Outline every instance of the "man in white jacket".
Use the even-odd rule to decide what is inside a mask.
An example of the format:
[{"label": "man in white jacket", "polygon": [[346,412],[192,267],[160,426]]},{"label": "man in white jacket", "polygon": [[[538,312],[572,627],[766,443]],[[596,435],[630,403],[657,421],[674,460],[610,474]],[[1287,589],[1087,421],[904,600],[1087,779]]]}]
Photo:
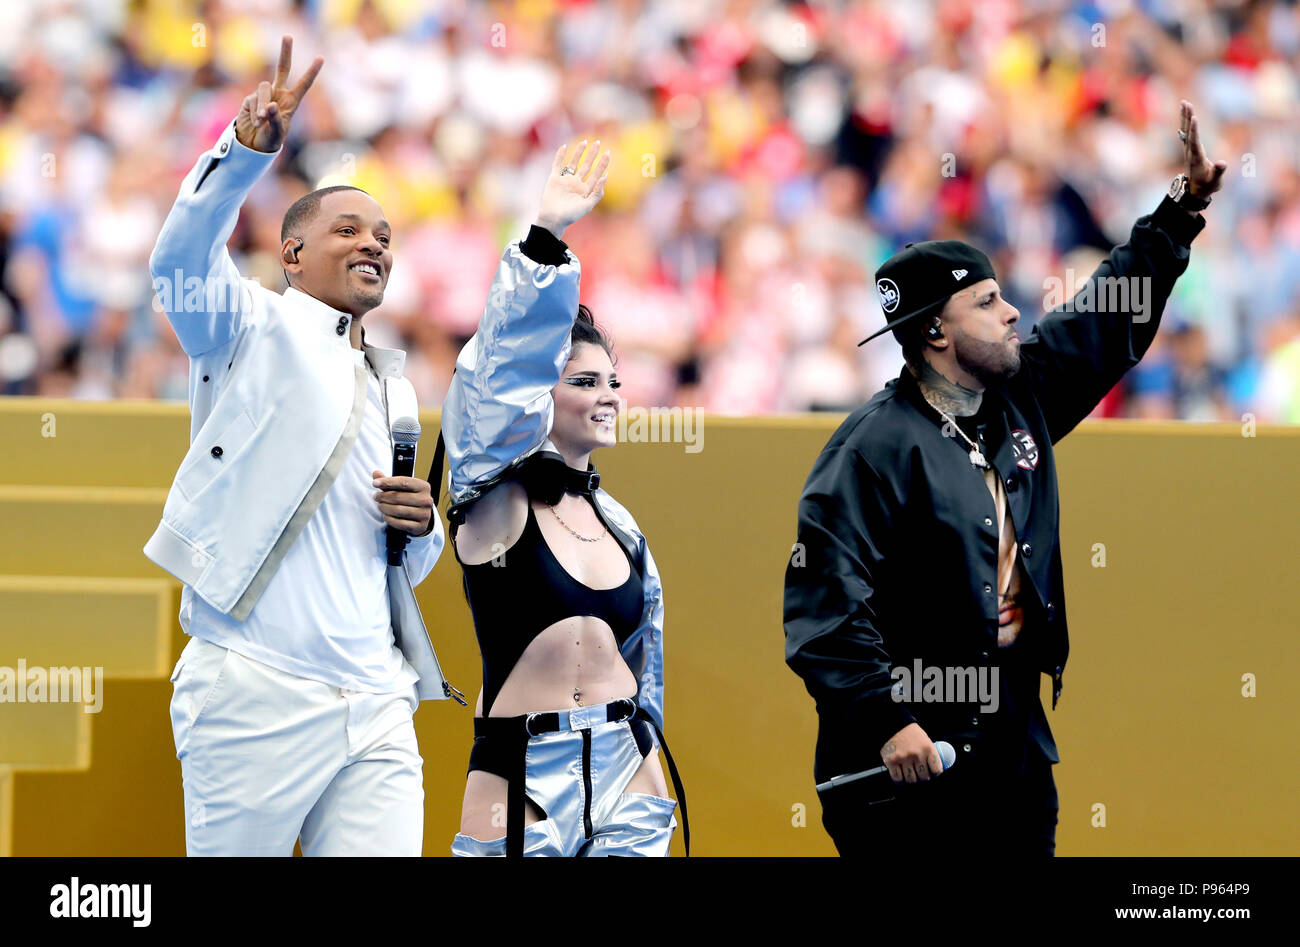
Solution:
[{"label": "man in white jacket", "polygon": [[[391,232],[376,201],[355,188],[326,188],[299,199],[285,214],[281,261],[290,286],[282,296],[240,277],[225,247],[245,196],[278,154],[294,112],[323,64],[318,57],[295,87],[288,87],[292,40],[285,36],[274,82],[247,96],[235,121],[187,176],[150,259],[156,290],[190,363],[191,446],[177,473],[146,555],[184,582],[180,622],[191,638],[173,672],[172,723],[185,794],[187,852],[192,855],[290,855],[298,838],[306,855],[421,854],[423,824],[422,765],[411,718],[421,699],[445,699],[455,693],[441,673],[412,592],[437,561],[445,539],[427,481],[393,475],[392,421],[417,414],[414,390],[402,374],[405,353],[365,345],[361,317],[381,303],[392,263]],[[401,564],[388,564],[387,526],[408,534]]]}]

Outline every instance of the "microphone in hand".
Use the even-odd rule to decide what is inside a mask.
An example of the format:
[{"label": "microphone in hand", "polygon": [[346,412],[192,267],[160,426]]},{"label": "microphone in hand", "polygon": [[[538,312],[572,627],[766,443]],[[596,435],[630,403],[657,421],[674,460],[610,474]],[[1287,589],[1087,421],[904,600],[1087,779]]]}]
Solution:
[{"label": "microphone in hand", "polygon": [[[416,448],[421,432],[420,424],[414,417],[404,416],[394,420],[392,426],[393,454],[392,477],[414,477]],[[402,561],[402,553],[410,539],[408,533],[390,525],[386,527],[387,559],[389,565],[400,565]]]},{"label": "microphone in hand", "polygon": [[[839,775],[817,785],[816,789],[819,794],[844,785],[867,779],[879,784],[882,790],[887,790],[895,785],[888,774],[888,766],[882,765],[873,768],[853,773]],[[947,772],[956,762],[956,752],[949,742],[941,740],[933,743],[940,757],[943,772]]]}]

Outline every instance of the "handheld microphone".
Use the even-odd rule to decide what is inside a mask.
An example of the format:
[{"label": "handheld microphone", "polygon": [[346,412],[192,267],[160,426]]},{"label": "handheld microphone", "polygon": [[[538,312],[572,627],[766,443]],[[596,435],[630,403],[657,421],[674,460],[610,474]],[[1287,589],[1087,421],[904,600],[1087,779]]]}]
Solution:
[{"label": "handheld microphone", "polygon": [[[839,775],[816,785],[816,790],[819,794],[836,787],[888,772],[888,766],[881,766],[855,773]],[[945,773],[956,761],[956,753],[953,747],[947,741],[935,741],[934,745],[940,756],[943,769]]]},{"label": "handheld microphone", "polygon": [[[420,424],[413,416],[403,416],[395,419],[392,424],[391,433],[394,447],[393,454],[392,477],[414,476],[416,448],[421,432]],[[402,561],[402,553],[410,539],[410,534],[391,526],[386,526],[387,554],[388,565],[400,565]]]}]

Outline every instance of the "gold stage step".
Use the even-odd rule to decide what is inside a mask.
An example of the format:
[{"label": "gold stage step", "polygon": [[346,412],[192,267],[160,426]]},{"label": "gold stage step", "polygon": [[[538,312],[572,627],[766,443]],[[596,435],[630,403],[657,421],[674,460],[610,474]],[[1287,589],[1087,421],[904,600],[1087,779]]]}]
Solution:
[{"label": "gold stage step", "polygon": [[[155,679],[170,674],[179,583],[169,579],[59,576],[0,575],[0,694],[0,856],[13,850],[13,772],[76,772],[90,769],[92,721],[103,704],[105,679]],[[27,685],[38,674],[44,691],[34,691]]]},{"label": "gold stage step", "polygon": [[84,485],[167,488],[188,449],[189,417],[186,405],[166,402],[92,402],[18,397],[0,399],[0,484],[39,484],[80,487]]},{"label": "gold stage step", "polygon": [[45,575],[157,578],[166,574],[142,554],[143,547],[159,524],[166,497],[166,488],[0,485],[0,533],[0,575],[40,576]]},{"label": "gold stage step", "polygon": [[92,713],[88,713],[82,703],[30,703],[2,702],[0,706],[0,766],[17,771],[80,771],[89,768],[91,760],[90,747]]},{"label": "gold stage step", "polygon": [[0,575],[0,666],[14,667],[18,658],[24,659],[27,667],[100,667],[107,678],[152,678],[170,673],[172,628],[174,624],[179,584],[167,579]]},{"label": "gold stage step", "polygon": [[[185,405],[158,402],[102,403],[54,399],[7,398],[0,403],[0,551],[0,666],[15,676],[20,658],[25,668],[91,669],[91,693],[103,698],[93,669],[101,669],[102,680],[166,680],[173,663],[180,585],[143,555],[142,548],[160,520],[168,486],[188,447],[189,419]],[[13,853],[16,773],[85,772],[90,770],[92,726],[98,715],[73,702],[0,702],[0,857]]]}]

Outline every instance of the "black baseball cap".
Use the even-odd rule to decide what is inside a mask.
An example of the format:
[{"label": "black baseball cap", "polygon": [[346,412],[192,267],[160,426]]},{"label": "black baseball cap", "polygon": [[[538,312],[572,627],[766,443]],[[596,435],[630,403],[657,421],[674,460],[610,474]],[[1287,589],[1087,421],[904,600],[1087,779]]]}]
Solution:
[{"label": "black baseball cap", "polygon": [[958,239],[907,243],[905,248],[888,259],[875,273],[876,287],[882,309],[890,322],[858,344],[863,344],[909,320],[937,313],[955,292],[986,279],[996,278],[991,262],[983,252]]}]

